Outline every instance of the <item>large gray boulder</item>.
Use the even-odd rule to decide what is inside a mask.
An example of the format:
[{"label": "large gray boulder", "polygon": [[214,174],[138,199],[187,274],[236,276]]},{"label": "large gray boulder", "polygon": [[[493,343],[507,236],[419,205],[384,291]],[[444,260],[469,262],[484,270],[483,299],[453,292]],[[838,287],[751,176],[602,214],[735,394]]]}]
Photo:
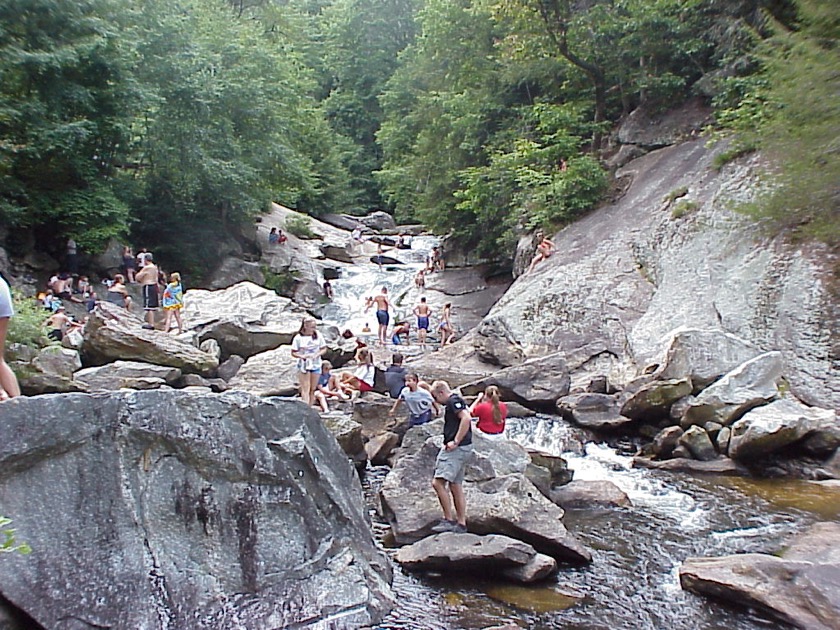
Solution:
[{"label": "large gray boulder", "polygon": [[461,391],[468,396],[482,391],[489,385],[497,386],[503,399],[516,401],[526,406],[540,409],[553,408],[556,400],[570,392],[570,378],[563,353],[556,353],[529,360],[517,365],[505,368],[485,377],[462,386]]},{"label": "large gray boulder", "polygon": [[795,627],[810,630],[837,630],[840,626],[840,523],[819,523],[795,540],[788,550],[780,557],[764,554],[739,554],[717,558],[688,558],[681,566],[679,572],[682,588],[700,594],[725,599],[746,606],[760,609]]},{"label": "large gray boulder", "polygon": [[79,620],[74,627],[152,628],[215,628],[323,627],[331,616],[340,616],[347,627],[376,625],[391,606],[389,562],[373,541],[365,515],[363,495],[355,471],[315,413],[294,400],[262,400],[243,393],[201,394],[160,391],[92,395],[77,394],[21,399],[3,405],[2,423],[5,439],[0,442],[0,499],[5,514],[13,518],[18,535],[35,549],[33,556],[9,555],[0,564],[0,594],[45,628],[65,627],[68,619]]},{"label": "large gray boulder", "polygon": [[225,289],[214,291],[199,289],[188,290],[184,297],[184,317],[187,327],[198,332],[200,341],[214,339],[219,343],[224,358],[234,354],[247,358],[259,353],[289,344],[300,329],[301,321],[307,314],[290,299],[279,296],[273,291],[249,282],[241,282]]},{"label": "large gray boulder", "polygon": [[782,356],[780,352],[770,352],[758,356],[742,364],[702,391],[694,399],[690,400],[681,420],[681,426],[703,425],[707,422],[716,422],[723,425],[729,425],[751,409],[764,404],[778,397],[777,381],[782,375]]},{"label": "large gray boulder", "polygon": [[[484,536],[466,533],[445,533],[425,538],[411,545],[403,547],[397,551],[395,559],[405,569],[411,571],[440,571],[477,574],[484,578],[491,576],[499,576],[526,583],[534,582],[548,577],[556,571],[557,563],[553,558],[539,554],[529,544],[505,536],[492,534]],[[534,571],[529,565],[537,565]]]},{"label": "large gray boulder", "polygon": [[661,381],[657,380],[644,385],[629,397],[622,405],[620,411],[621,415],[640,420],[642,419],[653,420],[668,416],[671,405],[678,400],[692,393],[692,381],[686,378]]},{"label": "large gray boulder", "polygon": [[[467,524],[470,532],[481,534],[503,534],[530,544],[538,551],[561,561],[578,563],[591,561],[591,552],[566,530],[562,523],[563,511],[548,499],[521,473],[496,474],[491,457],[478,455],[468,469],[464,487],[467,505]],[[431,486],[435,459],[442,442],[442,437],[430,437],[418,444],[431,428],[425,426],[410,429],[404,439],[401,452],[384,482],[379,494],[382,513],[390,524],[396,541],[401,544],[413,543],[431,533],[431,528],[441,516],[441,509]],[[478,453],[488,453],[498,442],[476,440],[474,449]]]},{"label": "large gray boulder", "polygon": [[82,355],[86,365],[101,365],[118,360],[131,360],[178,368],[184,372],[205,375],[211,374],[219,364],[217,359],[193,346],[161,331],[142,329],[142,321],[122,308],[106,302],[100,302],[91,314],[84,330],[84,341],[82,347]]},{"label": "large gray boulder", "polygon": [[133,361],[116,361],[106,365],[81,369],[73,375],[74,380],[87,386],[90,391],[103,390],[107,391],[116,390],[123,386],[126,379],[157,378],[170,385],[174,385],[182,376],[181,370],[177,368]]},{"label": "large gray boulder", "polygon": [[695,391],[699,391],[730,371],[761,354],[760,350],[752,344],[734,335],[712,329],[678,329],[669,338],[659,366],[653,377],[661,379],[690,378]]},{"label": "large gray boulder", "polygon": [[375,211],[365,216],[359,217],[357,219],[359,223],[374,230],[379,231],[391,230],[397,227],[393,216],[383,211]]},{"label": "large gray boulder", "polygon": [[[574,384],[602,373],[620,387],[645,367],[662,362],[662,342],[680,327],[719,332],[718,339],[707,346],[708,355],[696,358],[703,364],[731,351],[722,336],[726,332],[756,347],[753,354],[739,354],[708,376],[713,380],[762,352],[781,350],[785,372],[795,396],[809,404],[840,409],[840,366],[833,361],[835,340],[832,335],[840,310],[830,287],[830,254],[818,245],[792,245],[781,238],[769,240],[752,220],[732,211],[733,202],[751,201],[760,190],[756,177],[763,160],[757,155],[734,162],[719,170],[714,168],[714,156],[727,148],[724,142],[710,149],[703,138],[651,152],[621,168],[615,175],[630,182],[624,195],[552,235],[557,251],[532,272],[521,275],[487,315],[511,334],[528,358],[560,351],[566,354]],[[664,200],[683,187],[696,210],[682,217],[674,217]],[[586,347],[590,356],[575,364],[567,357]],[[693,375],[681,369],[661,378],[681,378]]]},{"label": "large gray boulder", "polygon": [[291,396],[296,394],[299,389],[298,374],[296,368],[296,359],[291,356],[291,346],[281,346],[279,347],[250,357],[239,369],[228,383],[230,389],[246,391],[259,396]]},{"label": "large gray boulder", "polygon": [[591,393],[583,393],[561,397],[556,402],[556,407],[561,416],[579,426],[598,431],[613,431],[634,423],[634,419],[620,415],[618,396],[614,395]]},{"label": "large gray boulder", "polygon": [[826,440],[827,455],[840,445],[840,424],[834,410],[809,407],[792,398],[784,398],[750,411],[732,425],[728,453],[730,457],[743,461],[747,461],[768,456],[784,448],[819,434]]},{"label": "large gray boulder", "polygon": [[242,282],[247,282],[261,285],[265,283],[265,276],[259,264],[260,263],[246,261],[239,257],[231,256],[226,256],[207,280],[206,284],[207,288],[212,290],[223,289]]}]

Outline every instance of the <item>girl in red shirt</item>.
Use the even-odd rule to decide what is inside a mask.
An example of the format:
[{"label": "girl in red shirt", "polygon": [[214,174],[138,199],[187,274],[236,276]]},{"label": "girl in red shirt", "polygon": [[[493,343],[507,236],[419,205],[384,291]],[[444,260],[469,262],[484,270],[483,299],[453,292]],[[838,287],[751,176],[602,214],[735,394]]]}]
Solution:
[{"label": "girl in red shirt", "polygon": [[470,412],[473,417],[477,417],[478,421],[476,427],[485,434],[494,435],[499,435],[503,434],[505,427],[505,422],[507,415],[507,408],[504,402],[500,402],[499,389],[495,386],[491,385],[486,388],[484,392],[479,394],[470,407]]}]

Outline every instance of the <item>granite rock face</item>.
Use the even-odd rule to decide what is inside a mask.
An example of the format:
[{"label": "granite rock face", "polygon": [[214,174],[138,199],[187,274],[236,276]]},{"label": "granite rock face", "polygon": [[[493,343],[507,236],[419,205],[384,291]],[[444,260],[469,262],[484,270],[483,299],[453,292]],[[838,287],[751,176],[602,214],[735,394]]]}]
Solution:
[{"label": "granite rock face", "polygon": [[[817,245],[798,248],[777,240],[768,241],[749,220],[732,212],[732,204],[755,197],[760,156],[739,160],[718,171],[711,168],[715,153],[726,147],[708,148],[701,138],[649,153],[619,169],[616,176],[632,179],[625,195],[551,236],[557,252],[530,272],[520,276],[489,313],[476,335],[485,330],[495,339],[502,330],[527,359],[560,351],[566,355],[574,384],[578,375],[605,374],[614,383],[624,385],[644,367],[663,363],[663,347],[676,331],[689,328],[733,335],[755,348],[749,356],[735,356],[704,383],[682,369],[660,375],[660,379],[689,377],[698,389],[760,353],[776,350],[782,352],[783,370],[796,397],[811,405],[840,408],[840,380],[836,321],[840,318],[840,307],[829,291],[825,267],[827,258]],[[681,201],[691,202],[692,211],[678,215],[671,206],[674,191],[686,189]],[[709,361],[726,350],[717,341],[710,348]],[[575,362],[568,357],[581,353],[588,355]]]},{"label": "granite rock face", "polygon": [[0,565],[0,593],[45,628],[67,627],[67,619],[77,620],[72,627],[157,628],[215,628],[326,627],[331,616],[341,616],[343,627],[374,625],[391,608],[390,565],[371,537],[357,474],[315,413],[298,402],[276,399],[262,400],[240,392],[217,395],[161,391],[78,394],[16,399],[3,404],[4,439],[0,445],[0,503],[17,528],[18,535],[35,549],[31,556],[9,555]]}]

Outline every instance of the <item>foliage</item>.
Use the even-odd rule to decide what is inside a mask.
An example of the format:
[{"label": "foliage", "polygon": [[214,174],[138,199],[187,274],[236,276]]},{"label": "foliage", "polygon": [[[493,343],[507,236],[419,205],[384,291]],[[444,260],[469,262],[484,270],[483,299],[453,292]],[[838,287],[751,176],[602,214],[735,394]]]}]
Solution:
[{"label": "foliage", "polygon": [[285,218],[285,226],[287,231],[296,236],[303,239],[311,239],[316,236],[311,227],[310,221],[306,216],[291,214]]},{"label": "foliage", "polygon": [[266,266],[262,266],[261,269],[265,279],[264,283],[265,287],[274,291],[281,296],[292,297],[296,286],[298,282],[298,278],[289,271],[278,273],[273,272]]},{"label": "foliage", "polygon": [[737,86],[744,89],[744,96],[738,106],[725,111],[724,122],[738,134],[735,151],[754,146],[770,158],[774,166],[765,173],[766,185],[758,200],[743,209],[774,231],[785,231],[797,237],[819,239],[833,246],[840,246],[840,135],[840,100],[837,95],[840,84],[840,14],[831,0],[800,0],[797,4],[799,14],[792,25],[773,22],[772,35],[756,50],[762,66],[758,76]]},{"label": "foliage", "polygon": [[27,554],[31,553],[31,547],[26,543],[18,543],[15,538],[15,530],[7,526],[12,523],[11,519],[4,517],[0,514],[0,553],[8,553],[17,552],[23,554]]},{"label": "foliage", "polygon": [[682,199],[678,202],[677,202],[672,210],[671,215],[672,219],[679,219],[694,211],[698,208],[698,204],[692,200]]},{"label": "foliage", "polygon": [[7,333],[7,343],[19,343],[37,349],[48,345],[49,341],[44,334],[43,324],[48,314],[37,301],[31,298],[21,298],[15,297],[13,301],[15,314],[10,320]]}]

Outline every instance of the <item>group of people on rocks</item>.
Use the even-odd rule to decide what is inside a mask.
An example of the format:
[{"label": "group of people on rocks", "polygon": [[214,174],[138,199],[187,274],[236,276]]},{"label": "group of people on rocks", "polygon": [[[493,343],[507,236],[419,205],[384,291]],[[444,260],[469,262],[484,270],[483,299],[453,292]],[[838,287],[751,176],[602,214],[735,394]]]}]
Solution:
[{"label": "group of people on rocks", "polygon": [[[375,306],[375,313],[378,325],[377,338],[378,344],[384,347],[387,343],[391,304],[387,287],[383,286],[378,295],[366,297],[364,312],[366,313]],[[428,303],[425,296],[421,296],[418,302],[412,311],[415,318],[418,335],[418,344],[423,351],[427,348],[427,338],[431,325],[431,317],[434,311]],[[452,302],[447,302],[442,308],[437,330],[440,335],[440,346],[444,347],[454,341],[455,331],[452,321]],[[402,336],[408,338],[412,327],[407,320],[396,321],[391,334],[391,344],[396,345],[403,345]]]}]

